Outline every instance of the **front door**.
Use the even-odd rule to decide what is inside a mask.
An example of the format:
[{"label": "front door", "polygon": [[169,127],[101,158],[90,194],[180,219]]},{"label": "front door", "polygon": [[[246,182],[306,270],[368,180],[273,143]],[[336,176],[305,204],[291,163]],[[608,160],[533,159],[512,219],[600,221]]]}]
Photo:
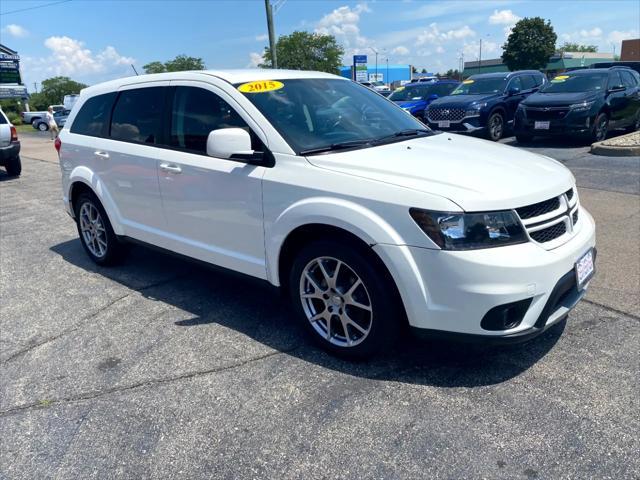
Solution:
[{"label": "front door", "polygon": [[214,129],[237,127],[246,128],[254,135],[257,149],[261,144],[244,119],[238,114],[233,101],[226,93],[209,84],[183,81],[172,82],[169,104],[170,113],[166,136],[170,148],[158,158],[158,178],[171,249],[214,264],[266,279],[263,225],[262,194],[262,179],[265,168],[241,162],[206,156],[207,135]]}]

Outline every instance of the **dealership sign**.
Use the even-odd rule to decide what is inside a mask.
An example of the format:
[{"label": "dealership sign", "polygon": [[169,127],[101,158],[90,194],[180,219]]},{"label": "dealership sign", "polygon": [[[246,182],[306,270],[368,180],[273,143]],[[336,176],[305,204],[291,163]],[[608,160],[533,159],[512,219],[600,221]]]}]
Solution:
[{"label": "dealership sign", "polygon": [[353,55],[353,64],[354,80],[359,82],[368,80],[367,71],[367,55]]}]

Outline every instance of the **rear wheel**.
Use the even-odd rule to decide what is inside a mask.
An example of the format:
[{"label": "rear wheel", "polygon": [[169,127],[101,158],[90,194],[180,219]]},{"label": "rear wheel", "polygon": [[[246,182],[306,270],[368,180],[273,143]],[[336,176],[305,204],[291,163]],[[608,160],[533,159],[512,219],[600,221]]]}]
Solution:
[{"label": "rear wheel", "polygon": [[49,128],[47,124],[43,122],[42,122],[38,124],[38,130],[43,131],[43,132],[48,130],[48,128]]},{"label": "rear wheel", "polygon": [[19,176],[21,173],[21,160],[19,156],[10,159],[6,161],[5,167],[8,175],[13,176]]},{"label": "rear wheel", "polygon": [[490,116],[487,123],[487,138],[493,141],[497,141],[501,139],[504,133],[504,118],[502,114],[498,112],[493,112]]},{"label": "rear wheel", "polygon": [[627,129],[628,132],[640,131],[640,110],[636,113],[635,122],[629,127]]},{"label": "rear wheel", "polygon": [[74,207],[75,214],[78,231],[83,247],[91,259],[97,264],[106,266],[118,263],[122,258],[126,252],[126,245],[119,241],[113,230],[106,213],[100,202],[94,194],[86,193],[82,193],[75,202]]},{"label": "rear wheel", "polygon": [[366,358],[392,343],[402,324],[399,320],[402,314],[396,299],[395,288],[385,274],[375,267],[375,262],[353,245],[327,240],[321,240],[308,245],[302,249],[295,259],[290,273],[289,286],[293,308],[309,334],[320,346],[334,354],[349,358]]},{"label": "rear wheel", "polygon": [[601,141],[605,139],[608,131],[609,120],[607,115],[604,113],[600,113],[594,121],[591,132],[591,142],[597,142]]}]

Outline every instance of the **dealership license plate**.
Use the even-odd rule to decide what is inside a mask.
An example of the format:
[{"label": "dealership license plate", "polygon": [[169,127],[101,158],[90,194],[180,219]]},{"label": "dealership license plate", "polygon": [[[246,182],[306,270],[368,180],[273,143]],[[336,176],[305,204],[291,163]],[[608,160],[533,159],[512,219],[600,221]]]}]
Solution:
[{"label": "dealership license plate", "polygon": [[550,126],[550,122],[548,121],[536,121],[534,124],[534,129],[541,130],[548,130]]},{"label": "dealership license plate", "polygon": [[585,284],[591,279],[595,272],[594,264],[593,249],[591,249],[583,255],[575,264],[575,271],[578,289],[580,290],[584,288]]},{"label": "dealership license plate", "polygon": [[449,128],[450,126],[450,121],[446,120],[448,121],[438,121],[438,127],[441,128]]}]

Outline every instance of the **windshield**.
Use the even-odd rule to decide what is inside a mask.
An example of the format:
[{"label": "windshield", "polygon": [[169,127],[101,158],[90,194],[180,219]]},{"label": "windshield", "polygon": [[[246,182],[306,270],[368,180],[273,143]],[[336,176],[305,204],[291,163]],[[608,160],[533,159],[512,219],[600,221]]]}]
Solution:
[{"label": "windshield", "polygon": [[501,77],[491,77],[477,78],[471,77],[458,86],[450,95],[478,95],[485,94],[502,93],[506,86],[507,78]]},{"label": "windshield", "polygon": [[320,149],[344,142],[349,142],[355,145],[359,142],[370,141],[393,135],[398,132],[414,129],[423,131],[427,130],[424,125],[380,95],[351,81],[335,79],[289,79],[270,83],[279,84],[276,88],[256,93],[243,93],[259,110],[297,153],[308,150]]},{"label": "windshield", "polygon": [[431,84],[411,85],[397,88],[390,96],[389,99],[395,101],[425,100],[434,94],[439,97],[448,96],[456,85],[455,83],[446,83],[444,84]]},{"label": "windshield", "polygon": [[605,90],[607,81],[607,73],[575,74],[568,73],[557,76],[540,91],[546,93],[573,93]]}]

